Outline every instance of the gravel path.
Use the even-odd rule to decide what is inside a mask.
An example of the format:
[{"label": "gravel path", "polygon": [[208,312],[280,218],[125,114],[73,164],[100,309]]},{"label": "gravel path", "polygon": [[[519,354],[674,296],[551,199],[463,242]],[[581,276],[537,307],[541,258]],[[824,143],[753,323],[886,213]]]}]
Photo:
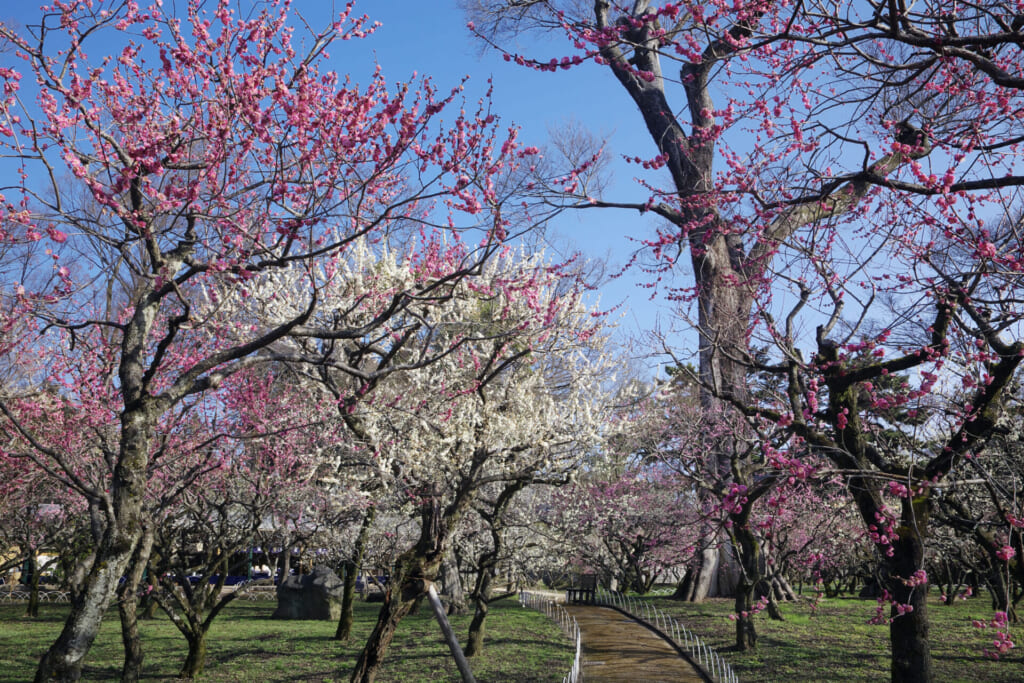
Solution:
[{"label": "gravel path", "polygon": [[671,683],[701,683],[706,680],[674,647],[658,634],[636,620],[612,608],[580,605],[563,605],[568,613],[574,616],[580,628],[583,653],[582,672],[585,683],[648,682]]}]

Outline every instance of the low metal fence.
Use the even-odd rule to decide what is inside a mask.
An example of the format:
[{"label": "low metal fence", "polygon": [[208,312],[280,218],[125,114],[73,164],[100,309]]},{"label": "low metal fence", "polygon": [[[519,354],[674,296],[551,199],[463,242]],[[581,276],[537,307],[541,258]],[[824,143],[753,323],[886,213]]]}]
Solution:
[{"label": "low metal fence", "polygon": [[705,675],[719,683],[739,683],[738,677],[728,663],[715,651],[704,643],[701,638],[675,619],[647,601],[638,599],[619,593],[602,590],[598,590],[595,598],[597,604],[612,606],[631,616],[652,626],[672,640],[677,647],[690,654],[695,664],[703,670]]},{"label": "low metal fence", "polygon": [[[38,600],[43,603],[70,603],[70,593],[66,591],[56,590],[42,590],[38,592]],[[4,603],[25,602],[29,602],[31,595],[31,591],[18,589],[14,590],[0,590],[0,602]]]},{"label": "low metal fence", "polygon": [[582,651],[581,631],[575,618],[569,615],[567,611],[548,596],[527,591],[519,591],[519,601],[522,606],[542,611],[550,618],[554,620],[573,641],[575,645],[575,653],[574,660],[569,673],[563,679],[563,683],[582,683],[583,679],[581,671]]}]

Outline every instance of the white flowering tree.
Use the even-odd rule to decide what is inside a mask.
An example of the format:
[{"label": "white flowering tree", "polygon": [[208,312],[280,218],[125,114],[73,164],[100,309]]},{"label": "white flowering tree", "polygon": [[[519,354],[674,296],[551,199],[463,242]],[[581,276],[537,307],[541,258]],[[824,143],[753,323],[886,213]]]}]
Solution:
[{"label": "white flowering tree", "polygon": [[610,371],[601,316],[585,305],[581,283],[539,255],[529,255],[509,249],[481,263],[479,250],[436,233],[422,235],[396,249],[384,241],[356,240],[332,266],[312,273],[299,267],[250,278],[243,290],[206,291],[206,317],[230,337],[238,328],[274,327],[297,316],[308,300],[302,296],[310,279],[320,283],[316,294],[324,303],[286,336],[264,349],[268,359],[290,366],[309,391],[324,395],[322,419],[335,425],[334,440],[325,437],[318,451],[335,487],[361,490],[369,500],[368,516],[382,500],[403,507],[421,521],[419,540],[396,559],[381,616],[353,674],[353,680],[373,680],[396,626],[436,576],[453,529],[484,486],[565,480],[584,456],[599,445],[607,420],[600,396]]},{"label": "white flowering tree", "polygon": [[[205,3],[151,3],[73,0],[51,5],[24,29],[0,22],[0,35],[13,57],[0,68],[0,155],[18,167],[0,189],[0,250],[17,247],[20,267],[0,269],[0,349],[16,364],[42,357],[43,380],[57,381],[64,366],[95,368],[83,385],[62,388],[69,400],[87,406],[83,391],[105,382],[111,397],[93,413],[114,436],[105,464],[110,474],[104,486],[86,486],[103,524],[80,600],[73,605],[64,630],[39,665],[38,680],[75,680],[142,534],[148,472],[162,419],[217,388],[232,373],[266,360],[260,351],[306,324],[324,300],[314,273],[330,273],[354,239],[427,225],[472,231],[484,241],[481,258],[508,236],[506,178],[531,150],[518,148],[515,129],[500,124],[486,102],[459,110],[461,85],[440,93],[428,78],[412,84],[389,84],[378,70],[359,82],[324,68],[328,49],[373,33],[375,23],[352,15],[351,3],[320,30],[292,14],[292,2],[263,0],[240,12],[229,0]],[[288,267],[307,273],[296,315],[273,326],[248,325],[240,316],[228,335],[199,293],[246,290],[252,278]],[[0,396],[1,424],[9,450],[32,457],[55,472],[73,472],[58,439],[36,432],[25,416],[45,407],[32,395]],[[384,321],[399,314],[418,292],[395,296],[363,325],[349,325],[340,310],[330,339],[373,337]],[[43,330],[48,334],[41,348],[33,348]],[[478,258],[456,264],[472,270]],[[437,280],[458,275],[435,272]]]}]

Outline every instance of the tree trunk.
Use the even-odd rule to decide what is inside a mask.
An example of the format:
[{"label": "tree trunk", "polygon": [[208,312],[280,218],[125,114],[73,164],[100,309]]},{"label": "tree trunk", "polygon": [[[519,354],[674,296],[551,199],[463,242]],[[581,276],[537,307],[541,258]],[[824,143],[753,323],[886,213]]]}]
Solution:
[{"label": "tree trunk", "polygon": [[428,583],[435,580],[443,557],[444,545],[450,526],[456,522],[462,506],[468,504],[468,497],[461,501],[455,510],[448,509],[449,517],[445,519],[438,500],[432,496],[421,507],[421,527],[420,538],[414,547],[400,555],[395,563],[376,625],[358,659],[350,679],[351,683],[373,683],[382,664],[399,622],[410,613],[415,603],[425,595]]},{"label": "tree trunk", "polygon": [[375,680],[394,635],[399,622],[410,613],[417,599],[421,598],[425,591],[424,579],[431,580],[435,577],[440,563],[438,558],[419,557],[414,549],[403,554],[395,565],[376,624],[360,656],[350,678],[352,683],[371,683]]},{"label": "tree trunk", "polygon": [[440,574],[442,593],[448,598],[447,611],[448,616],[464,614],[467,608],[465,595],[457,562],[453,553],[449,550],[446,554],[445,560],[441,566]]},{"label": "tree trunk", "polygon": [[[121,448],[110,485],[111,508],[94,561],[86,578],[81,599],[73,605],[60,636],[42,657],[34,679],[39,683],[55,680],[78,681],[85,657],[99,631],[102,620],[114,597],[120,580],[142,534],[141,515],[144,496],[153,418],[149,413],[153,409],[140,401],[140,405],[132,410],[125,409],[121,416]],[[125,375],[121,380],[127,384],[132,378]]]},{"label": "tree trunk", "polygon": [[147,525],[133,558],[129,573],[119,590],[118,604],[124,650],[124,659],[121,678],[122,683],[135,683],[140,679],[144,657],[138,626],[137,611],[139,602],[138,590],[147,566],[153,542],[153,532],[151,526]]},{"label": "tree trunk", "polygon": [[37,618],[39,613],[39,569],[36,550],[34,547],[29,549],[28,556],[26,560],[26,567],[28,575],[29,601],[26,610],[26,617],[33,618]]},{"label": "tree trunk", "polygon": [[1010,595],[1010,589],[1007,581],[1007,577],[1000,571],[1000,567],[997,565],[990,571],[987,583],[991,594],[993,611],[1001,611],[1010,614],[1012,609]]},{"label": "tree trunk", "polygon": [[741,512],[730,516],[733,522],[731,532],[733,543],[740,555],[742,566],[735,594],[736,640],[736,647],[738,651],[756,650],[757,638],[754,620],[754,605],[755,589],[761,579],[759,568],[760,556],[759,544],[748,526],[751,507],[746,504]]},{"label": "tree trunk", "polygon": [[923,531],[928,525],[928,500],[923,498],[919,501],[902,500],[901,525],[896,530],[897,538],[892,541],[892,554],[886,563],[886,585],[892,601],[890,613],[891,669],[891,683],[933,683],[935,679],[930,651],[927,606],[928,583],[918,583],[919,577],[912,582],[918,585],[907,585],[911,578],[923,576],[915,573],[924,567],[924,546]]},{"label": "tree trunk", "polygon": [[467,646],[465,652],[467,657],[479,656],[483,651],[486,618],[488,616],[492,582],[491,571],[489,567],[480,570],[474,595],[475,612],[469,627]]},{"label": "tree trunk", "polygon": [[123,546],[108,542],[98,550],[96,560],[87,578],[83,594],[79,602],[73,604],[69,616],[59,637],[43,656],[36,673],[35,682],[42,683],[53,681],[79,681],[84,659],[98,632],[104,615],[108,609],[131,553],[131,547],[122,550]]},{"label": "tree trunk", "polygon": [[[905,586],[899,581],[892,581],[889,586],[895,602],[891,610],[890,636],[892,653],[891,676],[892,683],[931,683],[935,680],[930,651],[927,609],[927,584],[909,588]],[[911,607],[912,611],[900,614],[897,607],[902,604]]]},{"label": "tree trunk", "polygon": [[700,556],[700,563],[693,571],[693,577],[690,583],[690,589],[685,599],[692,602],[703,602],[707,597],[718,595],[718,570],[721,556],[720,552],[721,548],[719,545],[714,545],[703,550]]},{"label": "tree trunk", "polygon": [[150,620],[155,618],[158,605],[158,601],[154,598],[154,594],[158,587],[158,580],[154,573],[150,572],[147,578],[148,589],[142,600],[142,611],[139,618],[145,620]]},{"label": "tree trunk", "polygon": [[193,679],[199,676],[202,672],[204,668],[206,657],[206,629],[201,627],[194,630],[193,634],[188,637],[188,654],[179,675],[180,678],[189,679]]},{"label": "tree trunk", "polygon": [[[280,582],[286,581],[290,574],[291,568],[291,546],[286,544],[279,560],[280,576]],[[286,542],[290,539],[285,538]]]},{"label": "tree trunk", "polygon": [[345,563],[345,573],[343,583],[343,593],[341,613],[334,638],[340,641],[347,641],[350,637],[354,618],[353,611],[354,599],[357,575],[362,565],[366,546],[375,515],[376,507],[371,505],[366,511],[353,549],[353,559]]},{"label": "tree trunk", "polygon": [[135,683],[140,679],[144,658],[144,653],[139,632],[137,615],[138,599],[134,591],[130,591],[121,597],[118,603],[124,653],[124,659],[121,677],[122,683]]},{"label": "tree trunk", "polygon": [[688,567],[676,585],[675,590],[671,598],[673,600],[690,601],[693,591],[695,571]]},{"label": "tree trunk", "polygon": [[795,600],[791,589],[785,581],[776,576],[774,576],[764,581],[760,584],[765,587],[765,595],[768,599],[767,611],[769,615],[770,619],[777,621],[785,621],[779,605],[779,600]]},{"label": "tree trunk", "polygon": [[757,638],[753,610],[753,589],[745,585],[746,582],[741,580],[741,584],[737,589],[734,601],[735,617],[735,646],[738,651],[756,650]]}]

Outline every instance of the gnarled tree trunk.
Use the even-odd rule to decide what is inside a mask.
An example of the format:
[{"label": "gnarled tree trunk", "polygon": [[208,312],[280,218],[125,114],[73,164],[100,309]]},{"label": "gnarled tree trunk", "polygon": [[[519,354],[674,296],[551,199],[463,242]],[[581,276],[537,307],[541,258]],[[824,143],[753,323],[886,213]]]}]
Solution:
[{"label": "gnarled tree trunk", "polygon": [[352,683],[371,683],[375,680],[399,622],[410,613],[418,599],[425,595],[428,583],[435,580],[441,564],[447,532],[447,522],[443,519],[439,501],[430,498],[421,508],[421,531],[419,540],[414,547],[400,555],[394,565],[377,622],[358,659],[350,679]]},{"label": "gnarled tree trunk", "polygon": [[133,558],[129,573],[118,592],[118,604],[124,650],[124,660],[121,679],[122,683],[128,683],[138,681],[141,675],[144,656],[141,638],[138,627],[137,611],[139,602],[138,589],[145,573],[153,543],[154,537],[151,526],[147,525]]},{"label": "gnarled tree trunk", "polygon": [[467,657],[473,657],[482,654],[484,646],[485,626],[489,610],[492,583],[491,568],[480,568],[473,594],[475,610],[469,628],[468,638],[465,653]]},{"label": "gnarled tree trunk", "polygon": [[892,683],[931,683],[935,680],[930,651],[927,599],[928,582],[908,586],[908,581],[924,563],[924,544],[921,531],[927,526],[927,518],[916,518],[911,502],[904,501],[902,523],[898,530],[899,538],[892,541],[892,555],[886,563],[887,575],[887,587],[893,603],[890,614],[890,639],[892,651],[891,670]]},{"label": "gnarled tree trunk", "polygon": [[121,416],[121,449],[111,482],[109,507],[106,512],[106,525],[84,585],[80,600],[74,603],[60,636],[42,657],[34,679],[39,683],[50,681],[78,681],[85,657],[99,631],[103,617],[115,595],[121,578],[134,552],[142,533],[142,506],[146,483],[146,472],[155,413],[152,407],[141,404],[131,410],[125,410]]}]

